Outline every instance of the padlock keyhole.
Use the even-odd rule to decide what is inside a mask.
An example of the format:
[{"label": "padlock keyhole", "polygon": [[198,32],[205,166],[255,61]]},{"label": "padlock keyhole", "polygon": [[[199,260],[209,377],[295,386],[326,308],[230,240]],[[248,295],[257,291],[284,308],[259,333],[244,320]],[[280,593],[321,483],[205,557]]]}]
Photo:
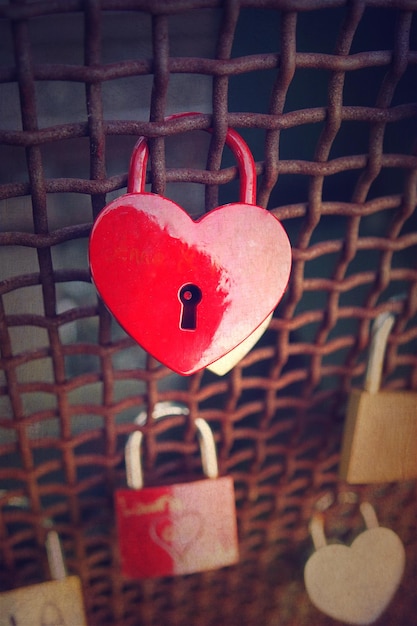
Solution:
[{"label": "padlock keyhole", "polygon": [[181,287],[178,297],[181,303],[180,329],[185,330],[196,330],[197,326],[197,307],[202,298],[202,291],[198,286],[192,283],[187,283]]}]

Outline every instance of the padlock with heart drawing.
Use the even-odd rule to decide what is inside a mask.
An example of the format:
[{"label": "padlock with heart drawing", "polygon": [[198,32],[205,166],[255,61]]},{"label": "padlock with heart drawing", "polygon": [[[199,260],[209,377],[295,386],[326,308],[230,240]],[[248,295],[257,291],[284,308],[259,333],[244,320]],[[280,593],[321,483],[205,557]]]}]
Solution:
[{"label": "padlock with heart drawing", "polygon": [[323,613],[348,624],[365,625],[373,623],[384,611],[392,599],[401,581],[405,565],[405,552],[404,547],[398,535],[388,528],[380,527],[374,509],[368,502],[363,502],[360,508],[367,527],[354,541],[350,547],[338,544],[327,545],[324,532],[323,514],[314,514],[310,527],[315,550],[307,562],[304,571],[304,579],[307,592],[313,604]]},{"label": "padlock with heart drawing", "polygon": [[136,579],[185,574],[219,568],[236,563],[238,559],[237,529],[233,481],[231,477],[219,477],[214,439],[211,429],[203,419],[197,418],[195,423],[199,437],[205,479],[166,486],[143,487],[143,479],[140,452],[142,433],[136,430],[129,438],[125,454],[128,489],[117,489],[115,496],[116,513],[122,572],[124,576]]},{"label": "padlock with heart drawing", "polygon": [[148,148],[145,138],[139,138],[132,156],[129,173],[128,193],[107,205],[97,218],[90,237],[89,256],[92,279],[102,299],[124,329],[150,354],[179,374],[189,375],[215,363],[246,342],[242,351],[237,351],[226,363],[222,362],[219,373],[223,373],[251,347],[251,339],[255,341],[286,289],[291,265],[291,250],[288,238],[280,222],[267,210],[256,206],[256,175],[253,157],[247,145],[236,131],[229,127],[226,141],[238,160],[241,181],[240,202],[218,207],[195,221],[177,204],[159,195],[145,192],[145,183]]}]

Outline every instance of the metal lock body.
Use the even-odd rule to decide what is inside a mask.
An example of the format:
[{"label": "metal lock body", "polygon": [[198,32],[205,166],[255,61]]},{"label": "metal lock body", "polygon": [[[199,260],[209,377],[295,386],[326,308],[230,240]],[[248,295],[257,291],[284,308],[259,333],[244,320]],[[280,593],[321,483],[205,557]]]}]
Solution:
[{"label": "metal lock body", "polygon": [[340,476],[350,483],[355,484],[399,481],[417,477],[417,393],[409,391],[380,391],[380,383],[384,356],[387,340],[394,321],[394,316],[383,314],[375,320],[364,390],[353,390],[349,398],[341,453]]},{"label": "metal lock body", "polygon": [[208,423],[199,417],[195,422],[199,438],[205,479],[167,486],[143,487],[143,480],[140,455],[142,433],[138,430],[130,436],[126,448],[126,462],[127,482],[130,488],[116,491],[115,501],[122,574],[133,579],[184,574],[214,569],[233,564],[238,561],[238,545],[234,490],[232,477],[219,477],[214,438]]},{"label": "metal lock body", "polygon": [[[128,192],[105,207],[96,220],[90,237],[89,256],[92,279],[100,296],[119,323],[146,351],[177,373],[187,376],[209,366],[234,350],[249,338],[257,340],[257,332],[275,309],[287,286],[291,264],[291,247],[284,228],[271,212],[256,205],[256,172],[253,157],[247,145],[234,129],[228,128],[226,142],[236,157],[240,174],[240,201],[216,208],[195,221],[176,203],[160,195],[145,192],[146,170],[149,150],[146,139],[142,136],[137,142],[130,162]],[[198,114],[186,113],[171,117],[190,117]],[[222,374],[230,365],[223,362],[220,367]]]},{"label": "metal lock body", "polygon": [[51,575],[54,580],[17,589],[0,594],[0,626],[88,626],[85,617],[80,579],[76,576],[66,576],[65,568],[58,536],[55,532],[51,530],[48,534],[46,544]]}]

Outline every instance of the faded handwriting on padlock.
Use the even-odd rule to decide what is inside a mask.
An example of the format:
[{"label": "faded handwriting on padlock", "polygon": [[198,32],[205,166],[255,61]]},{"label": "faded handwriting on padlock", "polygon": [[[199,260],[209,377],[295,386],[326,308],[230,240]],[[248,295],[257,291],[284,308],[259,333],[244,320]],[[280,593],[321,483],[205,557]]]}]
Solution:
[{"label": "faded handwriting on padlock", "polygon": [[[156,265],[163,264],[166,259],[166,252],[163,250],[147,249],[136,247],[131,247],[130,241],[128,238],[124,244],[123,241],[113,248],[114,256],[123,261],[128,262],[133,265]],[[186,247],[178,248],[178,253],[176,261],[178,269],[184,271],[188,269],[190,265],[190,259],[193,252],[192,248],[190,246]]]},{"label": "faded handwriting on padlock", "polygon": [[143,502],[135,502],[130,506],[126,499],[121,499],[120,504],[123,515],[127,516],[140,516],[163,512],[177,512],[182,511],[184,507],[182,501],[175,497],[165,493],[164,495],[149,503]]}]

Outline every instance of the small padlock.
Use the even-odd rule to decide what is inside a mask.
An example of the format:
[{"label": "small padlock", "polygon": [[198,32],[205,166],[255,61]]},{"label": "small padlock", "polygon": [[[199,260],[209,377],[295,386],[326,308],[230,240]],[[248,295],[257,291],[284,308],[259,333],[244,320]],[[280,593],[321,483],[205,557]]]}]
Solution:
[{"label": "small padlock", "polygon": [[125,457],[128,489],[116,490],[115,502],[122,574],[128,578],[139,579],[192,573],[219,568],[236,563],[238,559],[237,529],[233,481],[231,477],[219,477],[215,445],[212,432],[206,421],[198,417],[195,423],[199,437],[203,468],[206,479],[166,486],[144,487],[140,452],[142,433],[136,430],[129,438],[125,452]]},{"label": "small padlock", "polygon": [[[147,352],[179,374],[189,375],[208,366],[222,358],[251,337],[242,350],[246,352],[264,329],[262,325],[278,304],[287,286],[291,264],[291,247],[284,228],[271,212],[256,205],[256,171],[253,157],[247,145],[234,129],[228,128],[226,142],[235,155],[240,171],[240,202],[218,207],[195,221],[176,203],[159,195],[145,192],[146,167],[149,153],[146,138],[141,137],[134,148],[129,170],[128,193],[112,201],[99,215],[92,229],[89,246],[89,259],[92,279],[100,296],[119,323]],[[233,359],[243,356],[240,351],[219,365],[222,374],[233,365]],[[195,116],[199,114],[187,113],[171,117]]]},{"label": "small padlock", "polygon": [[364,626],[372,623],[382,614],[392,599],[401,581],[405,566],[405,550],[400,538],[391,529],[379,526],[375,511],[370,503],[364,502],[360,507],[367,529],[358,536],[349,547],[338,543],[327,544],[324,532],[323,514],[315,514],[309,526],[315,550],[307,562],[304,571],[304,580],[307,592],[313,604],[323,613],[343,622]]},{"label": "small padlock", "polygon": [[80,579],[76,576],[67,576],[59,538],[55,531],[50,531],[47,536],[46,546],[50,571],[53,580],[39,584],[17,589],[0,594],[0,626],[87,626],[85,617],[81,585]]},{"label": "small padlock", "polygon": [[399,481],[417,477],[417,393],[408,391],[380,391],[383,361],[387,340],[394,321],[394,316],[390,314],[382,314],[376,318],[374,324],[364,390],[353,390],[349,398],[342,445],[340,467],[340,476],[349,483],[356,484]]}]

